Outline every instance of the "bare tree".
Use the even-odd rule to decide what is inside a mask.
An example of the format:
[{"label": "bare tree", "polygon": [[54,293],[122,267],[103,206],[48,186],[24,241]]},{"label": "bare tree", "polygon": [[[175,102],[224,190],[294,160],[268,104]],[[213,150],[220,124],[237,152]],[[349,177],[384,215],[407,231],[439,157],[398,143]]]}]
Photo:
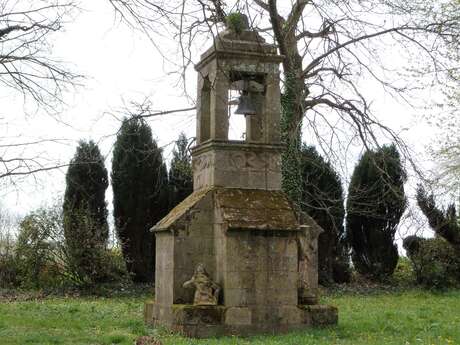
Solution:
[{"label": "bare tree", "polygon": [[[70,20],[77,9],[75,3],[71,0],[56,0],[26,1],[0,0],[0,88],[11,98],[21,94],[26,109],[28,105],[34,105],[37,109],[54,115],[58,113],[63,101],[64,92],[77,84],[81,76],[71,71],[66,64],[52,56],[52,34],[61,30],[66,21]],[[38,150],[27,150],[32,147],[39,148],[44,142],[57,141],[50,139],[25,142],[18,138],[7,138],[0,132],[0,178],[29,175],[39,171],[43,171],[58,168],[59,164],[54,160],[42,156]],[[3,128],[23,115],[0,113],[0,123]]]},{"label": "bare tree", "polygon": [[[405,157],[409,157],[408,149],[395,131],[374,115],[368,90],[369,81],[379,85],[391,95],[410,104],[416,104],[413,100],[414,92],[435,85],[443,84],[445,92],[458,87],[459,81],[454,72],[459,70],[458,59],[453,58],[452,52],[458,52],[460,33],[460,7],[456,1],[428,2],[424,1],[380,0],[367,1],[355,0],[338,1],[334,0],[192,0],[149,1],[145,0],[109,0],[117,12],[127,23],[149,35],[160,52],[164,53],[163,47],[157,43],[160,37],[171,37],[178,43],[178,50],[182,56],[178,70],[184,78],[186,69],[191,66],[204,41],[217,38],[217,33],[228,13],[239,12],[247,15],[253,28],[275,43],[284,57],[283,66],[285,83],[290,77],[292,113],[286,126],[286,137],[288,141],[299,136],[303,121],[325,153],[337,160],[339,151],[346,151],[347,147],[357,139],[367,148],[378,146],[382,138],[395,142]],[[393,54],[399,56],[404,60],[396,64],[392,59]]]},{"label": "bare tree", "polygon": [[460,93],[453,98],[448,104],[443,106],[444,111],[438,116],[428,119],[429,122],[438,133],[434,141],[430,143],[429,150],[432,158],[435,163],[435,168],[432,173],[432,185],[438,189],[441,194],[449,193],[451,197],[460,198],[460,108],[458,104],[460,97]]},{"label": "bare tree", "polygon": [[[15,142],[8,144],[2,144],[0,140],[0,153],[4,157],[0,156],[0,179],[7,177],[18,177],[25,176],[39,172],[48,171],[68,166],[68,164],[58,164],[54,158],[50,157],[45,157],[45,153],[37,149],[33,151],[33,155],[27,155],[27,151],[32,147],[38,147],[43,144],[64,142],[64,139],[44,139],[30,142]],[[10,149],[15,150],[14,157],[7,157],[8,153]]]},{"label": "bare tree", "polygon": [[25,98],[30,97],[40,105],[51,111],[57,103],[63,102],[62,93],[68,86],[72,86],[79,76],[71,71],[60,61],[51,56],[51,37],[53,33],[61,30],[65,21],[70,19],[72,13],[77,8],[72,1],[64,2],[53,0],[47,0],[35,2],[22,2],[7,0],[1,0],[0,8],[0,84],[20,92]]},{"label": "bare tree", "polygon": [[11,213],[5,206],[0,203],[0,260],[2,256],[6,256],[11,255],[13,250],[15,237],[15,231],[17,227],[18,223],[18,216]]}]

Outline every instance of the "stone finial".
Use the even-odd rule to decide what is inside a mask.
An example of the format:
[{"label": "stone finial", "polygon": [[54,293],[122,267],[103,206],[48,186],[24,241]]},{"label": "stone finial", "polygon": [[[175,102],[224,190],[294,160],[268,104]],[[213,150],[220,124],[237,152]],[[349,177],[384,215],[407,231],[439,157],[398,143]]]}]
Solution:
[{"label": "stone finial", "polygon": [[234,33],[239,34],[244,31],[249,29],[249,21],[247,16],[241,13],[236,12],[229,14],[226,18],[226,25],[227,29]]},{"label": "stone finial", "polygon": [[251,28],[248,17],[244,14],[235,12],[230,14],[226,18],[226,30],[220,32],[218,36],[220,39],[234,41],[234,40],[241,41],[251,42],[259,44],[265,43],[265,39],[255,30]]},{"label": "stone finial", "polygon": [[220,286],[216,283],[212,281],[203,264],[199,263],[196,268],[194,274],[190,280],[186,281],[183,285],[184,288],[195,288],[194,300],[193,304],[197,306],[210,305],[217,305],[220,290]]}]

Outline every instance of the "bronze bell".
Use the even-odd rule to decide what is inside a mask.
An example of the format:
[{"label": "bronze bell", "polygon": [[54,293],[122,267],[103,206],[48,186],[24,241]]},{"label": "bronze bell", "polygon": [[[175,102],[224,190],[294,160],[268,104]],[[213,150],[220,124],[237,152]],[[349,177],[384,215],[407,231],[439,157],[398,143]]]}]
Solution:
[{"label": "bronze bell", "polygon": [[256,112],[256,107],[252,98],[249,93],[244,93],[239,97],[239,101],[238,106],[234,114],[252,115],[256,115],[257,111]]}]

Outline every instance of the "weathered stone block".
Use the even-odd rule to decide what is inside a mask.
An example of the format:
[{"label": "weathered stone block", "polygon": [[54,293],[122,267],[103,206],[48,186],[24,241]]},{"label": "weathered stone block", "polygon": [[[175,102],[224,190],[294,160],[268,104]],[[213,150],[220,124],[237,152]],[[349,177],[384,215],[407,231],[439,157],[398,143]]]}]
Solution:
[{"label": "weathered stone block", "polygon": [[236,306],[246,306],[255,304],[256,299],[255,290],[249,289],[235,288],[237,289],[224,289],[224,302],[225,306],[231,307]]},{"label": "weathered stone block", "polygon": [[252,323],[252,312],[250,308],[244,307],[231,307],[226,310],[225,317],[225,324],[232,326],[237,325],[251,325]]},{"label": "weathered stone block", "polygon": [[256,300],[255,304],[259,305],[268,306],[275,306],[277,307],[283,305],[297,305],[297,296],[295,288],[283,290],[266,288],[262,288],[254,291],[255,300]]},{"label": "weathered stone block", "polygon": [[157,303],[154,309],[154,322],[155,326],[160,325],[164,326],[169,327],[173,324],[173,318],[172,309],[170,305],[162,305]]},{"label": "weathered stone block", "polygon": [[146,301],[144,305],[144,321],[147,325],[152,326],[154,325],[155,308],[156,306],[155,301]]},{"label": "weathered stone block", "polygon": [[283,324],[301,324],[303,320],[302,315],[302,311],[295,305],[282,305],[279,309],[280,319],[280,323]]},{"label": "weathered stone block", "polygon": [[158,303],[163,304],[173,304],[173,289],[174,285],[173,276],[173,270],[160,270],[156,272],[156,279],[157,283],[155,286],[155,298]]},{"label": "weathered stone block", "polygon": [[266,272],[266,276],[267,278],[266,283],[266,287],[270,289],[284,291],[297,290],[292,286],[297,284],[297,272],[278,270],[280,271],[270,271],[272,270]]},{"label": "weathered stone block", "polygon": [[239,288],[250,289],[255,289],[255,272],[247,271],[232,271],[225,274],[225,289],[235,289]]},{"label": "weathered stone block", "polygon": [[273,328],[274,326],[279,325],[281,320],[278,307],[269,305],[258,304],[258,305],[253,306],[253,322],[258,325],[267,327],[267,329]]}]

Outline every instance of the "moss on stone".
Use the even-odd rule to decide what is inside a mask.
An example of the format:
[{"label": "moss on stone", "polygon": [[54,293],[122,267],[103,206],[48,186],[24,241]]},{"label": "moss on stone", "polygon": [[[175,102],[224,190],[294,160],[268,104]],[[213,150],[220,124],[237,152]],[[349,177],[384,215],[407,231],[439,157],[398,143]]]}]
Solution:
[{"label": "moss on stone", "polygon": [[154,231],[159,231],[166,230],[180,219],[190,210],[211,191],[211,189],[202,189],[194,192],[174,208],[159,222],[151,229]]}]

